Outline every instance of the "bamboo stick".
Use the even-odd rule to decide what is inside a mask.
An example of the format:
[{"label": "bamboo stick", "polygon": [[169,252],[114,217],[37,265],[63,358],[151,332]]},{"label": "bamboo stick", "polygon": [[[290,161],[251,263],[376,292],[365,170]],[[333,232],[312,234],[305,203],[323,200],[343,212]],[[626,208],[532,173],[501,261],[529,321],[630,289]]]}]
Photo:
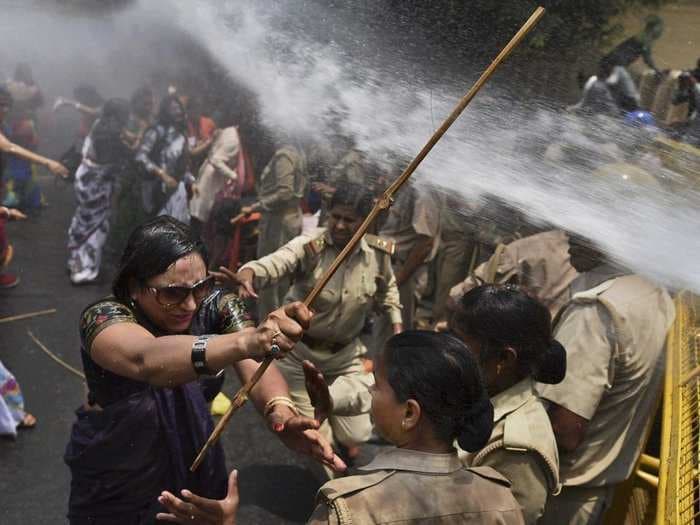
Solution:
[{"label": "bamboo stick", "polygon": [[[390,185],[362,223],[351,239],[339,254],[305,299],[303,304],[310,306],[329,281],[346,258],[352,252],[376,217],[384,210],[389,208],[393,201],[393,196],[416,170],[419,165],[454,122],[460,115],[502,62],[507,58],[539,21],[544,14],[544,8],[538,7],[507,45],[503,49],[483,73],[472,87],[460,100],[454,109],[400,176]],[[261,364],[251,379],[236,394],[228,411],[220,420],[192,464],[190,469],[193,473],[201,463],[208,449],[217,442],[225,427],[235,411],[246,401],[249,394],[272,362],[272,358],[268,357]]]},{"label": "bamboo stick", "polygon": [[39,311],[22,314],[1,318],[0,319],[0,324],[22,320],[39,316],[47,315],[52,314],[58,311],[55,309],[48,309]]}]

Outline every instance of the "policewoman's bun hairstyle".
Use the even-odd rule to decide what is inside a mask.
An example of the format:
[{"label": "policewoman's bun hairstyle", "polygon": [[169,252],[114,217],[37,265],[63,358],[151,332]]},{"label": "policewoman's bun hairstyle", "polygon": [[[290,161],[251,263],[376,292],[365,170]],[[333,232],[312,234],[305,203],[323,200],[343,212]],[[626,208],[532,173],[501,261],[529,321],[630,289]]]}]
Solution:
[{"label": "policewoman's bun hairstyle", "polygon": [[563,346],[552,337],[551,316],[547,307],[517,286],[513,285],[486,284],[469,290],[461,299],[453,316],[452,323],[463,334],[478,341],[480,346],[479,359],[483,364],[493,360],[502,360],[508,347],[517,352],[519,373],[523,377],[529,376],[536,381],[555,385],[563,380],[566,372],[566,352]]},{"label": "policewoman's bun hairstyle", "polygon": [[431,423],[438,438],[450,444],[456,439],[463,449],[472,452],[483,448],[489,440],[493,426],[493,410],[478,363],[471,351],[459,340],[448,334],[429,331],[407,331],[389,338],[383,353],[383,364],[388,382],[400,403],[412,399],[420,405],[422,412]]}]

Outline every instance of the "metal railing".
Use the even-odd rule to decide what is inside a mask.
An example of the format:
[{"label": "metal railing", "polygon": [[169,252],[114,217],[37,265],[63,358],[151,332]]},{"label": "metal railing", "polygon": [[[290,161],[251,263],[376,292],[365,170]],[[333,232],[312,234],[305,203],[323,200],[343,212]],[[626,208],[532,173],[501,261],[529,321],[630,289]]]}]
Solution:
[{"label": "metal railing", "polygon": [[663,405],[662,435],[656,522],[660,524],[685,525],[700,522],[700,378],[700,299],[687,292],[681,292],[676,299],[676,319],[669,335]]}]

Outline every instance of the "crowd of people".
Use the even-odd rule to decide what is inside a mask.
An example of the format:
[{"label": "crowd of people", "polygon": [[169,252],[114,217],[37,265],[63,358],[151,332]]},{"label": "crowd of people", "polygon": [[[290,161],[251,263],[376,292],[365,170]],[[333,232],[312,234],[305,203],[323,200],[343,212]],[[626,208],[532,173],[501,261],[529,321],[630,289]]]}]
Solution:
[{"label": "crowd of people", "polygon": [[[80,139],[58,162],[37,154],[33,113],[43,99],[28,67],[20,64],[13,79],[0,89],[0,124],[12,113],[12,121],[0,133],[0,157],[7,165],[4,207],[0,207],[0,263],[4,269],[13,253],[3,231],[5,219],[20,219],[42,200],[31,171],[36,165],[73,180],[77,205],[69,227],[67,271],[74,286],[96,282],[104,268],[105,249],[110,245],[121,254],[110,297],[98,298],[80,313],[80,353],[88,387],[87,402],[78,410],[64,458],[72,473],[68,518],[72,525],[154,522],[233,524],[238,504],[237,471],[227,474],[222,446],[216,444],[193,473],[188,467],[214,427],[208,405],[221,390],[224,371],[231,364],[241,381],[249,380],[265,356],[277,359],[250,395],[266,424],[288,448],[316,459],[324,480],[310,524],[406,522],[600,524],[616,487],[630,477],[645,443],[660,387],[665,336],[674,318],[674,304],[665,288],[615,261],[593,241],[558,229],[534,224],[495,196],[477,205],[429,189],[406,186],[337,271],[309,309],[302,302],[356,232],[387,184],[404,168],[404,159],[389,155],[381,164],[366,157],[346,136],[313,144],[280,134],[273,154],[264,167],[255,171],[237,125],[221,127],[199,100],[172,85],[165,94],[145,86],[137,88],[130,99],[102,99],[90,85],[76,88],[73,100],[58,98],[53,110],[75,109],[82,116]],[[663,31],[659,19],[650,19],[643,35],[628,40],[605,57],[575,110],[620,114],[640,109],[626,65],[641,57],[652,67],[650,45]],[[0,363],[0,434],[36,423],[24,410],[17,382]],[[687,137],[697,125],[697,77],[684,75],[676,102],[694,101]],[[363,444],[371,440],[386,445],[373,461],[348,476]],[[17,277],[0,273],[0,288],[16,286]],[[606,169],[604,156],[590,171]],[[622,177],[632,186],[645,177]],[[637,174],[649,165],[634,165]]]}]

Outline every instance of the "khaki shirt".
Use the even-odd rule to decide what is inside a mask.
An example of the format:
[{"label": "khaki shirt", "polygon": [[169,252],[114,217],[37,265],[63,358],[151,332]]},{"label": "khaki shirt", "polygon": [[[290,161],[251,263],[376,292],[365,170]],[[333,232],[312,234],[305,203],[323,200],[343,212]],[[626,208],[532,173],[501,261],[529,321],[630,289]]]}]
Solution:
[{"label": "khaki shirt", "polygon": [[332,185],[336,184],[341,181],[359,185],[364,185],[368,182],[367,178],[366,160],[361,152],[355,150],[351,150],[341,158],[339,162],[331,170],[329,179]]},{"label": "khaki shirt", "polygon": [[520,507],[511,494],[508,481],[494,470],[488,467],[467,468],[462,465],[456,453],[448,454],[433,454],[403,449],[393,448],[379,454],[370,464],[359,469],[367,474],[337,479],[326,483],[319,491],[317,498],[318,506],[307,524],[313,525],[378,524],[406,524],[417,523],[444,524],[524,524]]},{"label": "khaki shirt", "polygon": [[387,217],[379,232],[381,237],[392,241],[395,245],[396,258],[400,261],[404,261],[420,236],[427,236],[435,239],[432,257],[437,247],[437,239],[439,234],[440,218],[439,208],[435,199],[431,192],[426,190],[419,192],[412,186],[405,186],[397,192],[395,202],[389,209]]},{"label": "khaki shirt", "polygon": [[264,211],[282,211],[292,209],[297,210],[306,186],[306,163],[303,153],[292,146],[288,145],[277,150],[261,174],[257,188],[258,199]]},{"label": "khaki shirt", "polygon": [[547,306],[553,317],[570,298],[569,287],[578,274],[571,265],[568,250],[568,239],[564,231],[554,230],[526,237],[513,242],[498,250],[488,261],[477,268],[474,274],[452,288],[450,292],[451,299],[456,302],[468,291],[480,284],[479,280],[487,282],[518,284],[535,295],[537,299]]},{"label": "khaki shirt", "polygon": [[526,378],[505,391],[498,394],[491,399],[494,409],[494,428],[488,443],[481,451],[465,456],[470,466],[490,466],[505,476],[512,484],[511,490],[517,501],[523,508],[525,523],[534,524],[543,514],[549,494],[558,494],[560,489],[559,478],[559,461],[557,445],[544,402],[536,395],[533,379]]},{"label": "khaki shirt", "polygon": [[[375,302],[389,317],[392,323],[401,323],[401,308],[396,280],[391,266],[390,255],[383,249],[386,245],[375,237],[365,235],[355,250],[340,267],[312,305],[315,312],[307,335],[314,339],[330,343],[350,343],[359,335]],[[250,268],[255,274],[255,288],[262,288],[286,276],[294,276],[294,282],[284,301],[302,301],[333,262],[340,251],[333,243],[327,228],[318,228],[312,234],[298,236],[275,252],[260,259],[246,264],[241,269]],[[368,238],[376,247],[370,246]]]},{"label": "khaki shirt", "polygon": [[572,300],[563,308],[555,325],[554,336],[567,349],[567,372],[564,381],[556,385],[537,385],[540,396],[588,420],[588,426],[582,443],[574,452],[560,454],[560,475],[565,486],[597,487],[619,483],[630,476],[639,454],[646,425],[658,397],[663,373],[663,350],[667,332],[673,321],[675,313],[673,302],[664,289],[638,275],[621,275],[620,270],[604,265],[578,277],[572,284]]}]

